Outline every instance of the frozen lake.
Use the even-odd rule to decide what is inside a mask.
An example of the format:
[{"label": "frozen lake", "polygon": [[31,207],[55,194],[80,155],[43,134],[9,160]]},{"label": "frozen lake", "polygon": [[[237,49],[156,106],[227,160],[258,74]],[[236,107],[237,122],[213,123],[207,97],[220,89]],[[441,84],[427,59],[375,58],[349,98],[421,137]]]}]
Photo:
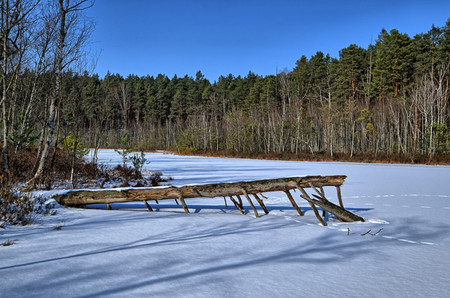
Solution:
[{"label": "frozen lake", "polygon": [[[0,248],[0,297],[66,296],[71,297],[125,296],[190,297],[387,297],[445,297],[450,291],[448,280],[450,259],[450,166],[438,166],[275,161],[179,156],[161,153],[146,154],[150,162],[145,168],[175,178],[169,183],[176,185],[214,183],[309,175],[348,175],[342,190],[344,206],[366,219],[365,223],[341,223],[332,218],[328,219],[328,228],[319,224],[307,202],[295,196],[305,216],[299,216],[282,193],[268,193],[265,202],[271,212],[256,219],[252,211],[242,215],[233,207],[225,208],[223,199],[186,199],[192,213],[187,214],[173,202],[152,203],[158,212],[147,212],[145,206],[134,203],[125,208],[117,205],[118,210],[104,210],[59,208],[56,216],[42,218],[38,224],[24,227],[12,226],[0,230],[0,243],[6,240],[18,240],[14,245]],[[121,163],[121,157],[112,150],[101,150],[99,161],[113,165]],[[332,201],[336,198],[334,190],[327,193]],[[248,212],[252,210],[243,202]]]}]

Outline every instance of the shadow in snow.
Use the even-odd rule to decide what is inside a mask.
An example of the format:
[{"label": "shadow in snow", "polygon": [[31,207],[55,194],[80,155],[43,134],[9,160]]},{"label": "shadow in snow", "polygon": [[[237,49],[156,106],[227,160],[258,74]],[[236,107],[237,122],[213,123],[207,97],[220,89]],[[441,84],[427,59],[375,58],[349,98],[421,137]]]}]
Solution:
[{"label": "shadow in snow", "polygon": [[[114,284],[113,287],[91,293],[82,297],[98,296],[114,294],[127,293],[137,289],[144,288],[151,292],[153,286],[163,283],[177,283],[190,281],[194,289],[198,282],[205,283],[204,278],[208,278],[212,274],[267,264],[277,264],[284,263],[292,265],[296,263],[329,264],[327,263],[346,262],[375,250],[379,252],[381,248],[391,244],[392,242],[381,237],[368,238],[360,237],[350,237],[335,233],[331,231],[327,231],[320,235],[309,240],[290,247],[265,254],[249,254],[246,249],[238,248],[234,251],[220,254],[220,259],[226,261],[221,264],[217,264],[216,259],[218,255],[212,256],[210,261],[205,264],[200,264],[194,269],[181,272],[171,271],[176,273],[167,274],[154,277],[146,277],[140,280],[125,284]],[[447,230],[450,227],[435,227],[433,233],[428,233],[427,239],[439,237],[443,230]],[[413,238],[418,235],[414,226],[404,231],[406,237]],[[248,258],[244,260],[235,258],[236,255],[247,255]],[[404,222],[405,226],[409,224],[415,219],[411,219]],[[170,292],[165,292],[165,294],[170,296]],[[203,277],[200,281],[197,277]],[[402,245],[411,245],[405,243]]]},{"label": "shadow in snow", "polygon": [[[13,268],[24,267],[75,258],[108,253],[116,251],[123,251],[136,249],[146,247],[151,247],[165,245],[171,245],[193,241],[202,240],[215,237],[219,237],[234,234],[241,234],[274,230],[289,226],[298,226],[298,224],[294,222],[286,222],[275,224],[266,222],[262,225],[252,225],[249,223],[234,223],[232,224],[209,227],[200,231],[195,229],[190,230],[184,222],[183,227],[177,227],[171,231],[169,231],[144,238],[140,240],[106,248],[65,256],[50,258],[42,260],[8,266],[0,267],[0,271]],[[129,219],[121,219],[127,221]]]},{"label": "shadow in snow", "polygon": [[[216,213],[207,211],[219,211],[222,213],[240,213],[232,204],[228,204],[228,208],[220,205],[187,204],[189,210],[193,213],[198,213],[202,212],[203,214]],[[110,205],[113,210],[130,211],[138,211],[149,212],[146,206],[142,203],[115,203]],[[150,205],[154,211],[159,211],[181,213],[185,213],[181,205],[174,204],[170,204],[163,202],[165,203],[156,204],[154,203]],[[288,206],[265,205],[270,214],[270,211],[295,211],[294,207]],[[368,212],[374,208],[351,208],[347,207],[345,209],[353,213]],[[88,206],[88,209],[100,209],[105,210],[107,209],[106,204],[94,204]],[[244,213],[254,215],[250,205],[244,203]],[[264,216],[265,214],[261,206],[254,205],[260,216]],[[312,211],[312,207],[300,206],[298,207],[305,213]],[[330,214],[327,212],[325,217],[326,221],[330,218]],[[322,212],[322,208],[318,207],[318,211]]]},{"label": "shadow in snow", "polygon": [[[382,237],[362,237],[358,234],[349,236],[344,233],[328,229],[312,230],[319,234],[315,237],[305,233],[306,241],[292,239],[288,241],[289,247],[271,244],[269,249],[263,248],[267,238],[261,235],[274,235],[292,233],[284,229],[302,229],[298,222],[266,217],[258,221],[248,220],[226,224],[218,223],[211,225],[211,220],[190,223],[182,221],[162,233],[152,230],[153,234],[135,241],[120,244],[63,256],[57,256],[35,261],[0,267],[0,273],[7,274],[16,269],[37,270],[51,266],[53,262],[76,261],[77,264],[84,264],[81,271],[77,272],[60,264],[55,267],[61,272],[57,275],[53,272],[51,277],[43,276],[15,287],[33,288],[37,291],[50,288],[64,290],[60,278],[64,279],[71,283],[78,283],[83,292],[79,293],[83,297],[126,294],[135,290],[143,290],[147,293],[151,293],[162,288],[153,286],[165,283],[164,287],[168,289],[173,285],[190,283],[195,287],[213,274],[264,265],[307,263],[320,265],[347,261],[373,251],[383,253],[384,247],[392,245],[393,241]],[[437,225],[415,218],[399,219],[392,227],[396,230],[384,229],[395,236],[418,241],[438,239],[450,229],[448,225]],[[185,250],[201,247],[205,244],[210,248],[198,259],[185,259],[191,254]],[[228,241],[236,241],[236,236],[243,240],[257,236],[258,241],[252,241],[248,244],[235,245],[230,250]],[[94,281],[108,284],[99,289]],[[180,294],[180,288],[173,286],[174,294]],[[396,245],[415,245],[396,241]],[[192,264],[181,268],[193,268],[179,270],[181,264]],[[120,219],[128,221],[133,214]],[[131,268],[127,268],[130,262],[134,264]],[[168,291],[165,295],[170,296],[172,292]],[[146,271],[150,274],[137,274]],[[94,259],[103,260],[97,263]],[[117,268],[123,268],[118,272]]]}]

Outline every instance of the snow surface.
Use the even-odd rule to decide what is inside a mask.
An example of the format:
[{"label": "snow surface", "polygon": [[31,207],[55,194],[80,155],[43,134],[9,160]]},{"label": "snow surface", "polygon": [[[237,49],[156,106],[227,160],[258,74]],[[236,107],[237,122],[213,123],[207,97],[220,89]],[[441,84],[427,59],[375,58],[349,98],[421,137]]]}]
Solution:
[{"label": "snow surface", "polygon": [[[247,203],[245,215],[241,215],[229,202],[226,210],[223,199],[186,199],[191,212],[187,214],[171,200],[150,205],[159,212],[148,212],[145,206],[139,203],[113,204],[113,210],[58,208],[57,215],[40,218],[38,223],[30,226],[8,226],[0,231],[0,244],[8,240],[17,240],[12,246],[0,246],[0,297],[212,297],[449,297],[450,288],[450,166],[438,166],[302,162],[275,161],[178,156],[153,152],[146,157],[152,162],[145,167],[173,178],[172,185],[213,183],[307,175],[348,175],[342,190],[344,204],[349,210],[365,218],[368,222],[342,223],[328,216],[328,227],[320,226],[307,202],[294,195],[306,216],[299,217],[283,193],[266,193],[266,205],[271,213],[256,218]],[[112,150],[101,150],[99,160],[113,165],[121,163],[121,157]],[[329,198],[336,203],[335,188],[324,188]]]}]

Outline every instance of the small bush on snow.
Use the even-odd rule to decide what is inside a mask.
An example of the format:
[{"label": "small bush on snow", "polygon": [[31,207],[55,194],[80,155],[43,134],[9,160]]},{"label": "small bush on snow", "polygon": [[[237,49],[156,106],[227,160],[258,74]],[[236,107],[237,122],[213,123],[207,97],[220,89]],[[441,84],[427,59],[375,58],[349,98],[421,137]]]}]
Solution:
[{"label": "small bush on snow", "polygon": [[139,155],[136,153],[131,156],[127,158],[132,164],[134,168],[136,175],[142,177],[142,169],[147,160],[145,157],[145,154],[142,150]]},{"label": "small bush on snow", "polygon": [[14,186],[6,176],[0,176],[0,221],[15,225],[16,224],[26,225],[34,222],[37,216],[40,215],[55,214],[51,210],[52,206],[48,204],[41,198],[31,198],[28,196],[21,194],[16,191]]}]

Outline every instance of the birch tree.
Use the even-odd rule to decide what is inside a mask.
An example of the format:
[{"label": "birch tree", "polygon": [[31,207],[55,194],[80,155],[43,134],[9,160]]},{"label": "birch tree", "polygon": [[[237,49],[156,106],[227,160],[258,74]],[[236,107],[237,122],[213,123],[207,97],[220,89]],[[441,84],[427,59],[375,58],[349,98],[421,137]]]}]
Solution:
[{"label": "birch tree", "polygon": [[50,97],[49,110],[49,115],[46,123],[45,134],[45,141],[43,150],[39,158],[38,166],[34,177],[26,184],[30,185],[40,178],[44,172],[49,153],[55,139],[56,133],[57,116],[60,97],[60,93],[63,71],[76,62],[83,58],[85,54],[84,50],[91,32],[92,26],[83,15],[83,11],[93,6],[93,2],[88,0],[58,0],[58,5],[54,7],[58,14],[59,30],[55,55],[54,66],[54,88]]},{"label": "birch tree", "polygon": [[0,71],[2,92],[1,96],[3,135],[3,156],[4,162],[3,164],[5,173],[9,170],[9,155],[8,148],[10,128],[10,122],[9,107],[11,103],[11,89],[17,77],[18,72],[20,68],[23,55],[23,49],[20,43],[24,43],[27,35],[25,31],[27,23],[32,12],[40,1],[38,0],[34,1],[8,0],[2,0],[0,5],[1,15],[0,25],[1,27],[0,37],[1,47],[1,62]]}]

